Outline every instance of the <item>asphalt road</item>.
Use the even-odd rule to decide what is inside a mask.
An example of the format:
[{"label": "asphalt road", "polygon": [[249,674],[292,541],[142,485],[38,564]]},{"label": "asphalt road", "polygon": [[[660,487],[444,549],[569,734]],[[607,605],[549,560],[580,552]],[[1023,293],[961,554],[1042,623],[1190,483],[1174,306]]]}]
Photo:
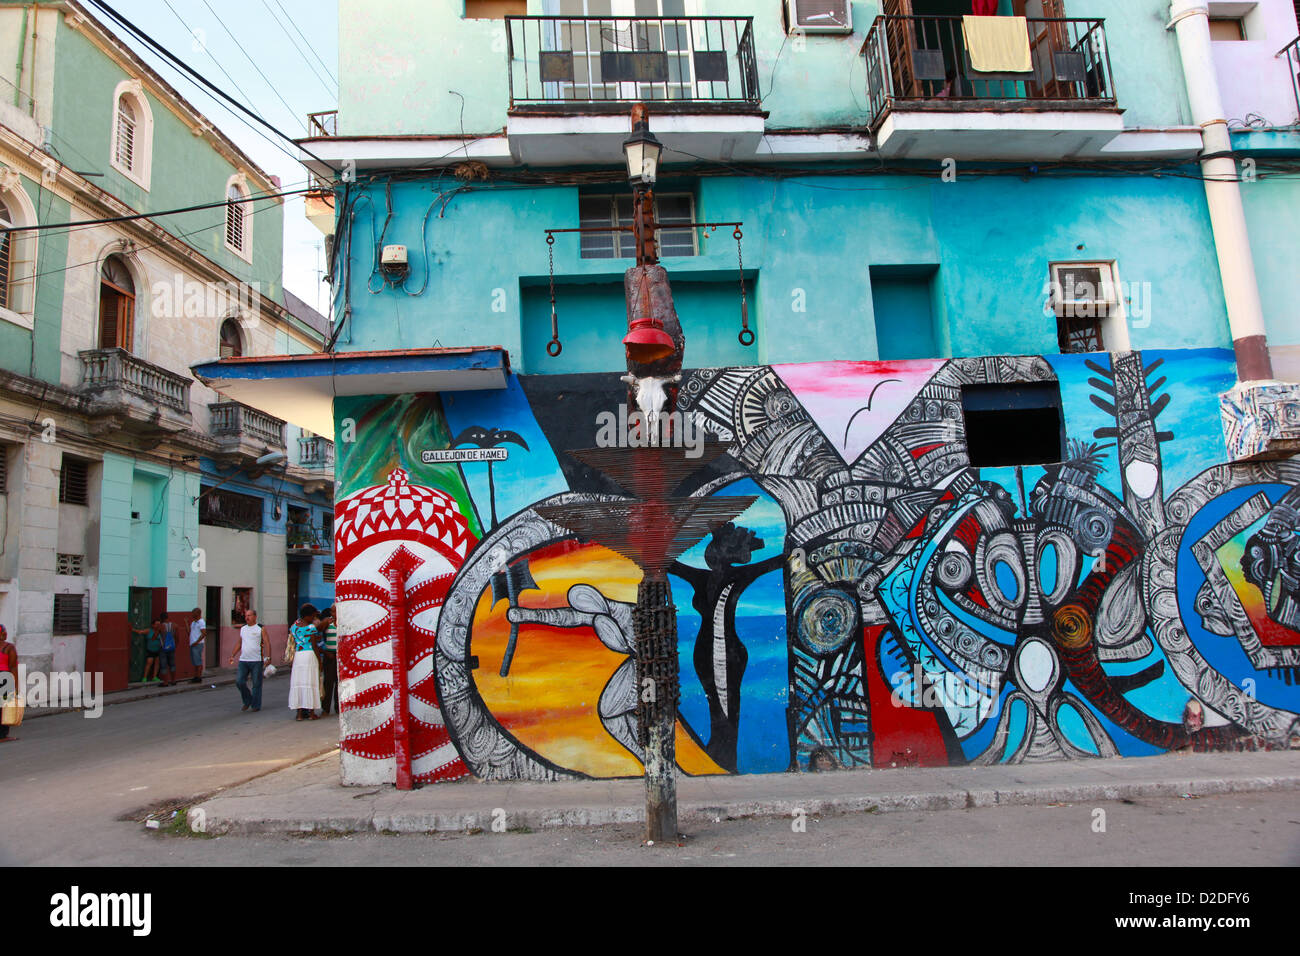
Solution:
[{"label": "asphalt road", "polygon": [[[333,748],[335,721],[295,722],[287,706],[288,679],[269,681],[262,713],[240,713],[237,691],[228,687],[108,707],[96,721],[70,714],[32,720],[15,732],[20,741],[0,746],[0,865],[403,865],[806,865],[937,866],[954,865],[1233,866],[1300,865],[1300,797],[1290,792],[934,812],[904,812],[807,818],[802,832],[783,819],[717,821],[694,830],[680,846],[642,847],[637,826],[477,834],[237,837],[183,836],[145,829],[142,823],[118,819],[153,805],[182,803]],[[1105,830],[1097,832],[1098,809],[1105,811]]]}]

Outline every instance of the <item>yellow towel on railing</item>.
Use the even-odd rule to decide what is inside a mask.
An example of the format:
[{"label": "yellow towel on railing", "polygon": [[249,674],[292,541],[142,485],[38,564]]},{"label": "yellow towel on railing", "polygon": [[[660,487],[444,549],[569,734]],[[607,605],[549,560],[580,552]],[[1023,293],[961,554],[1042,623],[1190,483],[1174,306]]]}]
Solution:
[{"label": "yellow towel on railing", "polygon": [[976,72],[995,73],[1027,73],[1033,70],[1026,17],[980,16],[963,16],[963,35],[971,69]]}]

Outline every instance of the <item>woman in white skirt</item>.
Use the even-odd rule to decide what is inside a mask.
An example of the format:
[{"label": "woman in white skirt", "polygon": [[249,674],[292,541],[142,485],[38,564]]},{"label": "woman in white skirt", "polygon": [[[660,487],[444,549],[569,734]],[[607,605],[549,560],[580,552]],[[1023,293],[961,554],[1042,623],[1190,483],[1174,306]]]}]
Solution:
[{"label": "woman in white skirt", "polygon": [[288,706],[298,711],[297,720],[320,719],[314,710],[320,703],[319,670],[316,644],[321,640],[315,624],[318,611],[310,604],[304,604],[300,609],[299,619],[290,627],[290,638],[294,648]]}]

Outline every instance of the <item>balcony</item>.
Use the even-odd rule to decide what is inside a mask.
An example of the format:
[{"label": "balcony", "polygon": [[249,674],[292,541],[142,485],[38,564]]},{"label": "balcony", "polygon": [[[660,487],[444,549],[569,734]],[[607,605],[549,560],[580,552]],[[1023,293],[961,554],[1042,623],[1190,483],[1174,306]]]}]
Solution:
[{"label": "balcony", "polygon": [[189,393],[193,379],[154,365],[120,348],[81,350],[82,380],[79,390],[87,400],[92,432],[98,435],[122,429],[160,438],[188,429],[192,424]]},{"label": "balcony", "polygon": [[287,522],[286,527],[286,550],[295,554],[328,555],[333,552],[332,532],[328,529],[315,527],[307,523]]},{"label": "balcony", "polygon": [[1012,72],[981,72],[973,67],[962,17],[877,16],[864,44],[869,122],[882,156],[894,158],[997,160],[1069,158],[1096,154],[1123,130],[1121,114],[1116,102],[1103,19],[1023,19],[1028,31],[1029,69]]},{"label": "balcony", "polygon": [[1298,37],[1277,54],[1278,59],[1285,57],[1297,110],[1297,117],[1296,122],[1300,124],[1300,37]]},{"label": "balcony", "polygon": [[303,468],[312,469],[332,469],[334,464],[334,446],[333,441],[317,436],[299,438],[299,463]]},{"label": "balcony", "polygon": [[666,161],[672,162],[671,150],[718,161],[755,152],[764,129],[751,17],[572,18],[506,17],[510,118],[506,129],[511,151],[524,163],[622,163],[622,142],[628,131],[627,115],[633,103],[646,102],[653,130],[669,150]]},{"label": "balcony", "polygon": [[218,442],[220,455],[256,458],[272,450],[284,451],[285,447],[285,422],[266,413],[237,402],[224,401],[209,404],[211,434]]}]

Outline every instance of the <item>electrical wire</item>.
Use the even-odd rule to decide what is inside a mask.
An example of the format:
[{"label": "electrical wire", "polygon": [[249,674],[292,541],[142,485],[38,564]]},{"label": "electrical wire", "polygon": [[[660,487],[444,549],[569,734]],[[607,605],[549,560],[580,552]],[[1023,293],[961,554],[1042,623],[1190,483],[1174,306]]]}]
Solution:
[{"label": "electrical wire", "polygon": [[316,51],[314,46],[302,32],[298,27],[295,20],[283,6],[279,0],[274,1],[284,14],[286,19],[293,27],[302,39],[305,45],[311,50],[313,54],[324,69],[337,88],[338,84],[338,80],[336,75],[319,55]]},{"label": "electrical wire", "polygon": [[[244,99],[251,107],[252,100],[229,73],[218,59],[214,56],[206,43],[202,43],[201,46],[204,53],[208,56]],[[180,15],[169,0],[164,0],[165,4],[177,20],[192,36],[197,36],[196,31]]]},{"label": "electrical wire", "polygon": [[[320,81],[328,96],[337,100],[339,94],[337,80],[334,81],[335,87],[332,91],[328,83],[321,77],[320,73],[307,57],[289,31],[266,0],[262,0],[264,6],[279,26],[314,76]],[[289,16],[286,10],[285,17]]]},{"label": "electrical wire", "polygon": [[180,71],[187,75],[207,89],[287,142],[302,150],[314,159],[327,165],[326,161],[306,147],[299,144],[292,138],[231,96],[183,61],[163,45],[103,0],[87,0],[97,9],[101,11]]},{"label": "electrical wire", "polygon": [[116,223],[185,213],[202,210],[308,193],[317,191],[309,187],[284,191],[256,196],[251,196],[165,210],[62,223],[40,223],[32,225],[0,227],[0,235],[16,232],[41,232],[52,229],[73,229],[82,227]]},{"label": "electrical wire", "polygon": [[304,134],[310,135],[304,118],[302,118],[302,114],[294,110],[288,103],[280,92],[279,88],[266,75],[256,61],[248,52],[244,44],[239,41],[217,12],[207,0],[202,0],[204,5],[241,53],[276,96],[284,106],[290,116],[294,117],[302,125]]}]

